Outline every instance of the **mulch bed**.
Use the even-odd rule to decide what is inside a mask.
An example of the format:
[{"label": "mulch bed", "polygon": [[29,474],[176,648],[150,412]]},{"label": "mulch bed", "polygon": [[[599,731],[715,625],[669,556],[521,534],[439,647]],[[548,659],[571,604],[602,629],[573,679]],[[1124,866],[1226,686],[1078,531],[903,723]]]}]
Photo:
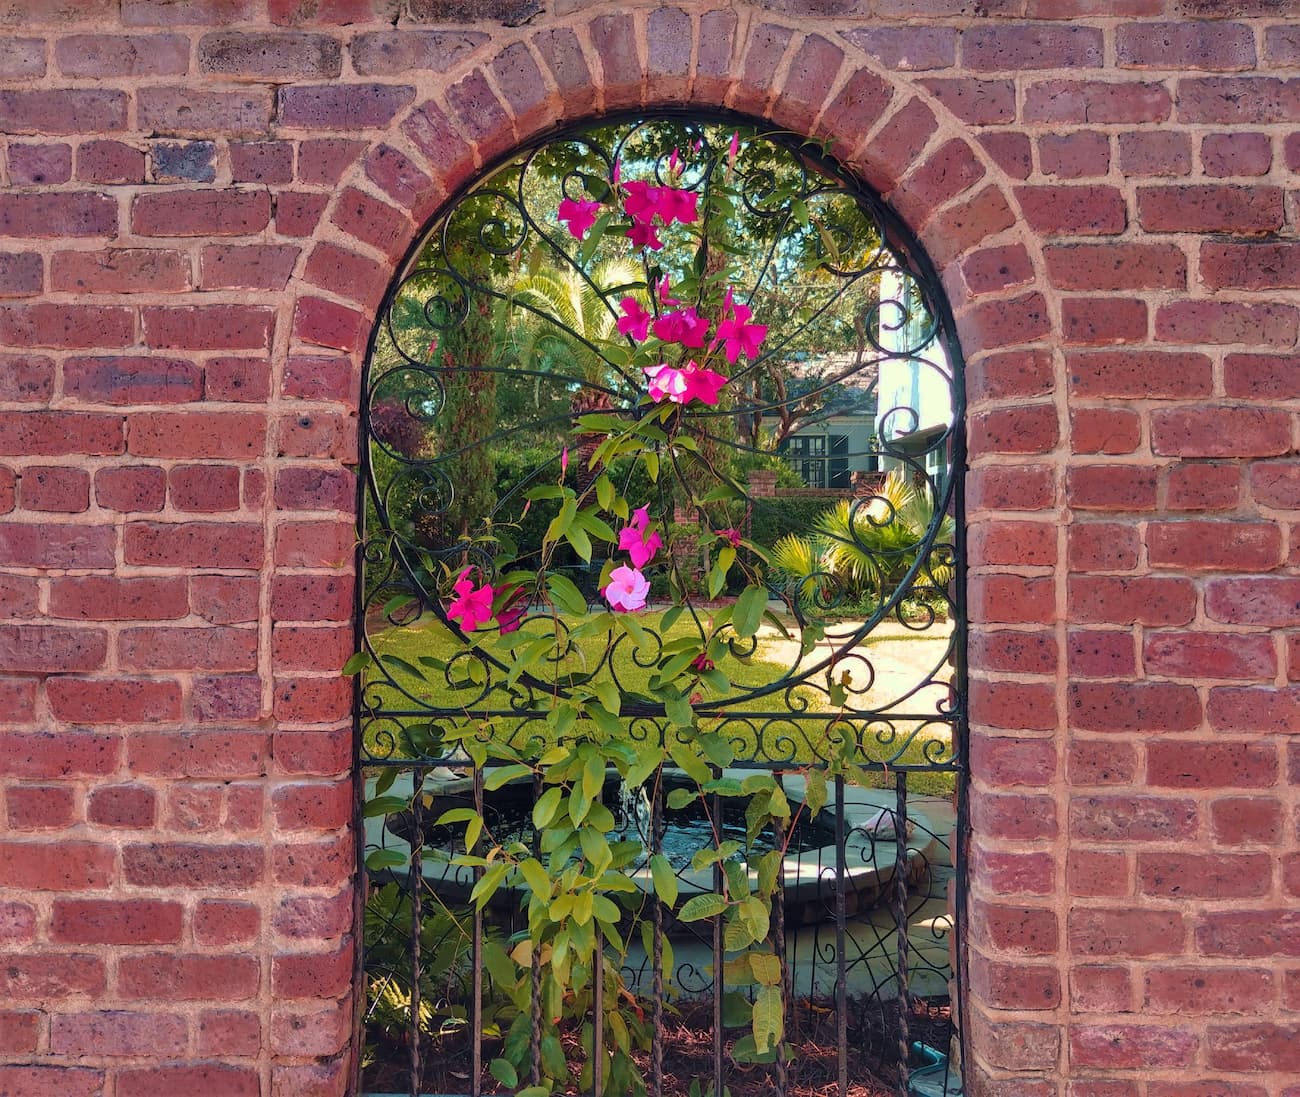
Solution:
[{"label": "mulch bed", "polygon": [[[897,1097],[891,1060],[899,1036],[892,1010],[877,1003],[874,1009],[855,1014],[858,1023],[850,1028],[848,1055],[848,1089],[843,1095],[838,1088],[834,1011],[803,1002],[789,1038],[795,1057],[787,1064],[789,1097]],[[700,1079],[701,1091],[708,1092],[713,1066],[712,1008],[709,1002],[695,1002],[665,1022],[663,1093],[669,1097],[685,1097],[693,1080]],[[469,1093],[469,1043],[462,1037],[427,1043],[423,1051],[424,1075],[421,1092],[436,1094]],[[405,1048],[393,1046],[378,1049],[378,1061],[364,1072],[363,1091],[375,1093],[408,1093],[409,1087]],[[732,1097],[768,1097],[779,1092],[772,1065],[738,1065],[727,1058],[725,1084]],[[909,1039],[946,1049],[951,1018],[946,1003],[917,1002],[909,1019]],[[483,1094],[508,1093],[485,1069],[482,1085]],[[483,1048],[484,1064],[498,1051],[495,1040]],[[638,1056],[648,1081],[649,1054]]]}]

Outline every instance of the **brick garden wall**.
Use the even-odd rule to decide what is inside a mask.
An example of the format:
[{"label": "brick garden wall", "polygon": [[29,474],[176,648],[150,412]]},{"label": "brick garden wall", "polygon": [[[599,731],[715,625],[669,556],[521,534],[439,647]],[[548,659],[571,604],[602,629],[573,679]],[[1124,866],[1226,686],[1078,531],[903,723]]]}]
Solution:
[{"label": "brick garden wall", "polygon": [[1289,0],[773,0],[735,3],[542,0],[5,0],[1,5],[0,403],[0,1095],[100,1097],[326,1097],[348,1088],[355,940],[348,686],[335,673],[349,653],[358,376],[373,310],[418,227],[479,164],[556,122],[638,104],[720,103],[834,140],[836,148],[907,217],[944,273],[970,367],[973,842],[969,931],[968,1093],[1005,1097],[1297,1097],[1300,1068],[1300,459],[1300,306],[1300,5]]}]

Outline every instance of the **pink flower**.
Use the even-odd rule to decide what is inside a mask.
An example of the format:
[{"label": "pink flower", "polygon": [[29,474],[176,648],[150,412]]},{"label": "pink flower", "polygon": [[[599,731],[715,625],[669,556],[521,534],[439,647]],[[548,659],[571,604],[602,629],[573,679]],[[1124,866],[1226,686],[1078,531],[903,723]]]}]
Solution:
[{"label": "pink flower", "polygon": [[680,404],[685,402],[684,397],[687,388],[683,371],[664,363],[658,365],[642,367],[648,378],[648,393],[654,401],[668,400]]},{"label": "pink flower", "polygon": [[709,324],[708,320],[699,316],[693,306],[661,316],[653,322],[653,329],[656,336],[666,342],[675,342],[689,348],[703,348],[707,337]]},{"label": "pink flower", "polygon": [[638,341],[642,341],[647,338],[649,325],[653,315],[643,308],[636,298],[628,296],[621,299],[620,308],[624,314],[617,322],[617,330],[621,333],[627,335]]},{"label": "pink flower", "polygon": [[656,289],[659,299],[661,305],[665,307],[674,307],[681,304],[680,300],[669,296],[671,289],[668,275],[664,275],[656,285]]},{"label": "pink flower", "polygon": [[650,531],[647,537],[648,515],[646,506],[634,511],[632,520],[620,531],[618,547],[622,551],[626,551],[635,567],[639,569],[645,566],[664,545],[657,531]]},{"label": "pink flower", "polygon": [[733,131],[730,141],[729,152],[729,167],[733,167],[739,151],[739,138],[738,131]]},{"label": "pink flower", "polygon": [[665,226],[669,225],[674,221],[685,223],[694,223],[698,218],[698,193],[689,190],[664,187],[661,191],[658,207],[658,212]]},{"label": "pink flower", "polygon": [[628,229],[625,235],[636,247],[647,247],[654,252],[663,247],[663,242],[658,236],[655,227],[649,223],[638,222]]},{"label": "pink flower", "polygon": [[569,231],[574,238],[581,240],[595,221],[602,205],[597,201],[588,199],[571,199],[567,198],[560,201],[557,212],[558,219],[562,222],[567,222]]},{"label": "pink flower", "polygon": [[701,673],[714,670],[715,666],[714,662],[710,659],[702,652],[692,661],[691,666],[696,671]]},{"label": "pink flower", "polygon": [[715,531],[715,534],[719,537],[725,537],[730,543],[733,548],[739,548],[741,543],[741,536],[738,530],[734,528],[727,528]]},{"label": "pink flower", "polygon": [[725,355],[729,363],[734,364],[742,352],[751,359],[756,358],[767,333],[766,325],[747,323],[752,313],[750,308],[745,305],[733,303],[730,288],[727,292],[726,305],[730,308],[731,316],[719,323],[715,336],[715,345],[719,342],[723,343]]},{"label": "pink flower", "polygon": [[476,588],[469,577],[471,569],[465,567],[452,588],[457,596],[447,608],[447,618],[457,622],[465,632],[472,632],[492,618],[493,592],[491,586],[486,584]]},{"label": "pink flower", "polygon": [[614,569],[610,575],[610,581],[601,592],[613,610],[623,612],[635,611],[645,607],[650,584],[643,574],[637,569],[628,567],[624,565]]},{"label": "pink flower", "polygon": [[671,174],[676,175],[678,172],[679,158],[678,148],[674,147],[669,159],[669,170]]},{"label": "pink flower", "polygon": [[560,458],[560,463],[561,479],[566,475],[569,459],[569,454],[568,447],[566,446],[562,448],[562,452]]},{"label": "pink flower", "polygon": [[506,634],[517,631],[526,612],[528,600],[522,587],[506,584],[492,589],[493,599],[501,604],[496,614],[501,634]]},{"label": "pink flower", "polygon": [[638,224],[649,225],[658,209],[660,188],[652,186],[644,180],[634,180],[623,185],[625,192],[624,209],[628,217]]},{"label": "pink flower", "polygon": [[657,401],[664,400],[683,405],[695,399],[711,406],[717,404],[721,387],[727,382],[726,377],[713,371],[700,368],[693,359],[680,368],[672,367],[665,363],[643,368],[649,379],[648,391],[651,398]]}]

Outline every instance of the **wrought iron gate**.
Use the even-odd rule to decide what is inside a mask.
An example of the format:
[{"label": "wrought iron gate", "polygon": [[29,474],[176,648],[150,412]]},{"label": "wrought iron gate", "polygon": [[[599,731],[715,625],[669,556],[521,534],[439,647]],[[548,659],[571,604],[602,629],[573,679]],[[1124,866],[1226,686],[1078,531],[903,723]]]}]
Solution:
[{"label": "wrought iron gate", "polygon": [[[386,296],[372,340],[363,392],[364,532],[359,613],[358,766],[365,784],[367,1092],[596,1092],[958,1093],[955,1026],[965,721],[961,360],[938,278],[906,227],[813,143],[734,119],[664,114],[604,122],[520,151],[445,207]],[[545,862],[553,878],[588,857],[616,865],[590,977],[558,999],[545,965],[569,963],[530,940],[530,896],[549,894],[553,924],[597,925],[520,865]],[[606,849],[543,850],[555,788],[604,823]],[[606,753],[574,779],[543,777],[546,753],[586,735]],[[777,958],[769,979],[758,961],[736,974],[737,941]],[[663,754],[650,771],[604,764],[599,759],[652,757]],[[769,1042],[756,1015],[776,1001],[781,1016]],[[766,871],[765,913],[743,905]]]}]

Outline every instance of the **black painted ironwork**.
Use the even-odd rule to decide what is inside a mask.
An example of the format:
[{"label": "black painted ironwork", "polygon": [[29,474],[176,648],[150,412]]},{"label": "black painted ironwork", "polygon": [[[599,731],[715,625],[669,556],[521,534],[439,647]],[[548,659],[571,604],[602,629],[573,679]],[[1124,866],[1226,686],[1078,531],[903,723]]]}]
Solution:
[{"label": "black painted ironwork", "polygon": [[[544,696],[607,679],[620,691],[627,736],[660,741],[681,733],[637,687],[672,638],[651,607],[640,646],[612,631],[602,646],[562,640],[549,681],[511,676],[488,642],[468,645],[446,609],[448,582],[466,562],[487,566],[502,535],[525,551],[550,519],[524,492],[564,476],[580,484],[599,439],[574,428],[583,413],[635,417],[645,379],[629,368],[616,331],[620,297],[657,286],[680,242],[666,237],[663,253],[636,249],[617,233],[588,248],[555,219],[561,198],[606,195],[621,177],[733,195],[730,222],[691,238],[697,275],[710,272],[710,246],[738,260],[748,282],[734,291],[769,328],[760,354],[736,361],[720,405],[682,408],[682,426],[704,459],[666,450],[659,483],[621,483],[646,495],[671,532],[666,579],[687,627],[710,592],[690,537],[734,526],[750,540],[741,552],[766,581],[786,636],[771,628],[730,653],[754,668],[694,708],[733,744],[736,768],[777,771],[798,803],[804,772],[830,766],[836,774],[824,825],[787,864],[770,935],[780,956],[791,1060],[756,1066],[735,1062],[722,970],[722,923],[681,924],[655,899],[643,912],[645,942],[614,958],[647,1021],[644,1078],[655,1095],[699,1077],[701,1093],[743,1092],[757,1072],[776,1093],[835,1083],[843,1095],[868,1071],[901,1094],[957,1092],[939,1059],[954,1048],[955,978],[947,956],[962,903],[950,806],[963,778],[965,722],[961,359],[941,287],[922,249],[890,210],[812,143],[737,119],[666,114],[576,129],[514,154],[442,210],[380,306],[363,385],[363,534],[358,635],[361,648],[377,657],[358,688],[358,766],[369,791],[404,794],[411,808],[366,820],[369,1092],[499,1092],[486,1068],[509,1022],[483,957],[522,926],[517,895],[476,913],[465,900],[482,871],[451,865],[456,841],[430,824],[449,803],[471,804],[503,828],[509,813],[459,747],[444,745],[452,728],[522,744],[541,732]],[[783,441],[830,435],[836,459],[855,469],[852,492],[774,495]],[[618,824],[660,853],[680,822],[664,802],[669,773],[639,806],[612,784],[604,797]],[[776,529],[794,500],[822,500],[827,514],[758,550],[752,542]],[[539,1082],[541,1004],[534,955],[532,1083]],[[568,573],[594,603],[597,564],[571,559]],[[466,436],[451,419],[492,402],[486,428]],[[601,1092],[601,1025],[594,1026],[587,1091]],[[682,892],[707,885],[681,863]]]}]

